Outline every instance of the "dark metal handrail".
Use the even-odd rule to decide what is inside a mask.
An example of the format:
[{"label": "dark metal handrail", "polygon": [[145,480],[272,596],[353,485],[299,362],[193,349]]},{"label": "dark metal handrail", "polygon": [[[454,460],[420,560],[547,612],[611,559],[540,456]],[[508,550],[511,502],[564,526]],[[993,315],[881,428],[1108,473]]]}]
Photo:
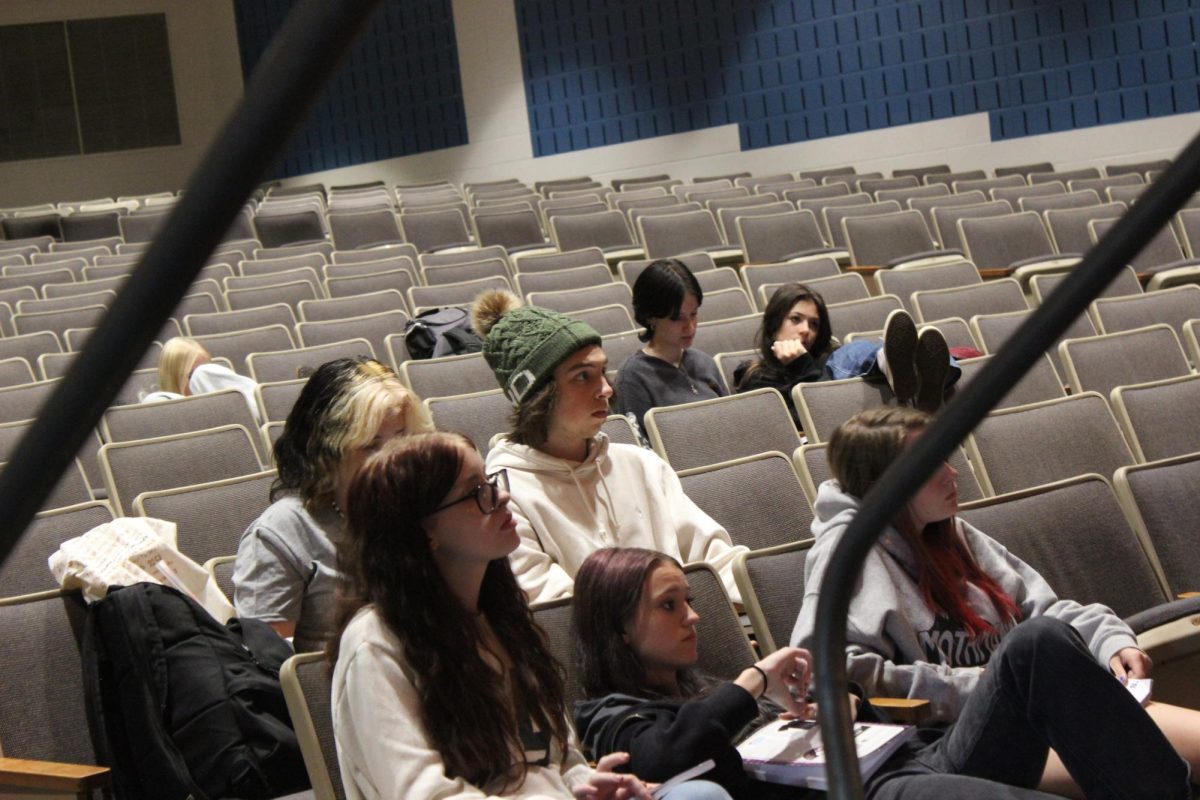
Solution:
[{"label": "dark metal handrail", "polygon": [[818,598],[818,611],[813,642],[817,698],[821,708],[823,737],[828,755],[828,779],[832,798],[861,798],[862,792],[848,708],[844,700],[848,687],[845,667],[846,625],[850,596],[866,556],[884,527],[945,459],[1115,277],[1200,187],[1200,135],[1188,144],[1165,174],[1155,181],[1017,331],[982,371],[956,395],[925,433],[890,466],[864,499],[860,510],[832,554]]},{"label": "dark metal handrail", "polygon": [[198,166],[182,196],[111,307],[19,443],[0,480],[0,565],[7,558],[20,536],[117,393],[236,216],[345,55],[378,0],[304,0],[295,7],[257,65],[247,85],[245,95]]}]

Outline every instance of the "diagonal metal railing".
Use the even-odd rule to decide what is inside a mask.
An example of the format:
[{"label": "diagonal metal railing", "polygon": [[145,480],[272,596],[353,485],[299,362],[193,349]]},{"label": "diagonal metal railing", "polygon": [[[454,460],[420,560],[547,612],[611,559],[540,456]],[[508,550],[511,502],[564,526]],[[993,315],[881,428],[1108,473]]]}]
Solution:
[{"label": "diagonal metal railing", "polygon": [[247,198],[260,181],[348,51],[378,0],[303,0],[297,3],[255,68],[242,99],[206,153],[164,225],[112,305],[15,450],[7,468],[0,475],[0,564],[5,560],[29,523],[220,240]]},{"label": "diagonal metal railing", "polygon": [[867,495],[861,509],[831,557],[818,598],[817,622],[813,642],[817,698],[821,708],[823,733],[829,761],[829,791],[833,798],[861,798],[863,794],[848,708],[844,700],[848,687],[845,668],[846,622],[851,594],[865,557],[888,522],[968,434],[1114,278],[1200,187],[1200,135],[1187,144],[1167,172],[1152,184],[1017,331],[987,366],[952,400],[925,433],[893,463]]}]

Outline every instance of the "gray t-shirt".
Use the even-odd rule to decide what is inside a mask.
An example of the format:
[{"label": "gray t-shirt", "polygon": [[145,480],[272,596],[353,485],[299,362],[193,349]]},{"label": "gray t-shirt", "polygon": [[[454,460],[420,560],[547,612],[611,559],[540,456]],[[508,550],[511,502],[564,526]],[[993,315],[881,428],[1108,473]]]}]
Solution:
[{"label": "gray t-shirt", "polygon": [[315,517],[307,511],[297,496],[287,496],[273,503],[244,532],[239,544],[233,578],[235,586],[234,605],[239,616],[255,618],[268,622],[296,622],[294,645],[297,652],[320,649],[332,634],[332,614],[338,573],[336,567],[336,544],[342,533],[341,517],[332,509]]},{"label": "gray t-shirt", "polygon": [[675,405],[728,395],[721,378],[714,359],[704,352],[690,348],[685,350],[679,367],[638,350],[622,364],[616,380],[616,410],[620,413],[634,418],[639,428],[644,431],[644,414],[652,408]]}]

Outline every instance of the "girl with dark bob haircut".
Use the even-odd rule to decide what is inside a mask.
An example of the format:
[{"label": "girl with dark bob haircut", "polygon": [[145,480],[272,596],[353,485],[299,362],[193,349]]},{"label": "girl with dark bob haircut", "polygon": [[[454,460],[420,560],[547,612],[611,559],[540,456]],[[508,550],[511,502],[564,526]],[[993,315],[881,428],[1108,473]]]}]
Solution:
[{"label": "girl with dark bob haircut", "polygon": [[[629,752],[629,768],[647,780],[659,780],[711,757],[716,766],[703,776],[724,786],[736,799],[813,797],[816,792],[755,781],[747,777],[735,744],[745,734],[786,712],[809,717],[816,711],[805,699],[810,677],[811,654],[795,646],[779,649],[724,682],[695,673],[702,641],[697,642],[699,616],[690,605],[687,579],[675,560],[648,550],[607,549],[595,552],[578,571],[573,613],[576,651],[584,693],[590,698],[575,705],[575,728],[594,758],[614,748]],[[957,725],[910,740],[867,781],[867,798],[1048,798],[1037,787],[1052,744],[1091,797],[1188,797],[1187,769],[1127,691],[1095,663],[1067,627],[1047,619],[1016,631],[997,653]],[[1112,708],[1111,719],[1080,714],[1079,701],[1094,691],[1086,708]],[[877,719],[873,706],[865,702],[858,708],[858,719]],[[1085,665],[1077,674],[1056,673],[1047,664],[1069,668]],[[1126,746],[1135,734],[1137,748]]]},{"label": "girl with dark bob haircut", "polygon": [[696,278],[684,263],[676,259],[661,259],[653,262],[637,277],[633,289],[634,318],[645,329],[638,334],[645,345],[620,366],[615,385],[617,411],[631,418],[639,430],[644,431],[644,415],[652,408],[714,398],[727,394],[715,362],[709,355],[693,348],[703,293]]},{"label": "girl with dark bob haircut", "polygon": [[623,757],[606,758],[593,771],[575,748],[565,714],[561,669],[548,650],[509,565],[508,555],[519,542],[504,471],[485,476],[482,458],[465,436],[433,432],[390,443],[366,461],[349,486],[348,527],[339,552],[342,571],[337,630],[328,650],[332,663],[332,717],[343,781],[349,798],[483,797],[650,797],[638,779],[610,771]]},{"label": "girl with dark bob haircut", "polygon": [[[995,703],[998,693],[993,676],[1008,671],[1002,654],[1013,639],[1036,637],[1043,649],[1029,652],[1025,669],[1047,695],[1028,704],[1061,729],[1056,737],[1047,733],[1035,740],[1044,770],[1041,786],[1061,794],[1095,796],[1159,796],[1186,791],[1188,765],[1200,768],[1200,712],[1151,701],[1143,708],[1121,684],[1131,678],[1149,678],[1152,665],[1129,626],[1104,605],[1061,599],[1038,572],[996,541],[958,517],[957,472],[944,463],[901,509],[867,555],[849,609],[847,631],[847,673],[871,694],[918,697],[929,700],[934,721],[964,725],[980,702]],[[815,541],[806,558],[804,599],[791,642],[799,647],[811,643],[816,622],[817,600],[830,556],[857,515],[863,499],[887,468],[931,424],[930,416],[912,408],[880,407],[859,412],[838,427],[829,440],[829,463],[834,478],[820,485],[812,528]],[[1135,752],[1113,753],[1110,738],[1139,741]],[[1124,795],[1114,790],[1132,780],[1146,784]],[[1014,754],[1032,745],[1016,738],[1008,745]],[[1045,744],[1054,749],[1047,761]]]},{"label": "girl with dark bob haircut", "polygon": [[398,378],[390,368],[369,357],[335,359],[316,368],[304,386],[275,445],[274,458],[278,473],[271,491],[272,504],[249,526],[240,539],[234,573],[235,603],[239,615],[267,620],[282,636],[293,636],[297,650],[321,649],[333,629],[331,616],[336,580],[336,542],[341,539],[349,478],[368,455],[390,438],[434,429],[423,404]]},{"label": "girl with dark bob haircut", "polygon": [[883,341],[858,339],[844,346],[834,339],[826,303],[819,293],[800,283],[789,283],[778,287],[769,300],[755,340],[756,358],[739,365],[734,374],[734,390],[739,393],[764,388],[773,388],[781,394],[798,428],[802,426],[793,400],[793,389],[798,384],[825,380],[859,377],[889,382],[901,405],[915,405],[932,413],[940,407],[947,390],[961,372],[950,359],[948,347],[941,333],[932,327],[918,331],[912,318],[903,310],[892,311],[885,324]]}]

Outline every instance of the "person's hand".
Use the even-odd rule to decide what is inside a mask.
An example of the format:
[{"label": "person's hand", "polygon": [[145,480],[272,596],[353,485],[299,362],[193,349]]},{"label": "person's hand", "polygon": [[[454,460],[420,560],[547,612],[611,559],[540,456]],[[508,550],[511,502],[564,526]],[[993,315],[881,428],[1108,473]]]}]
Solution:
[{"label": "person's hand", "polygon": [[789,340],[776,340],[772,345],[772,351],[775,356],[782,364],[786,365],[808,352],[801,339],[791,339]]},{"label": "person's hand", "polygon": [[807,715],[807,704],[804,699],[806,695],[811,674],[811,655],[806,649],[786,647],[772,653],[756,663],[754,667],[743,671],[735,682],[756,697],[764,695],[793,715],[802,717]]},{"label": "person's hand", "polygon": [[615,768],[629,761],[629,754],[624,752],[615,752],[602,757],[597,763],[595,770],[586,784],[576,786],[573,790],[574,797],[578,800],[651,800],[652,796],[649,788],[634,775],[614,773]]},{"label": "person's hand", "polygon": [[1150,657],[1143,651],[1135,647],[1126,647],[1115,654],[1110,660],[1109,665],[1113,674],[1124,682],[1130,678],[1149,678],[1153,664]]}]

